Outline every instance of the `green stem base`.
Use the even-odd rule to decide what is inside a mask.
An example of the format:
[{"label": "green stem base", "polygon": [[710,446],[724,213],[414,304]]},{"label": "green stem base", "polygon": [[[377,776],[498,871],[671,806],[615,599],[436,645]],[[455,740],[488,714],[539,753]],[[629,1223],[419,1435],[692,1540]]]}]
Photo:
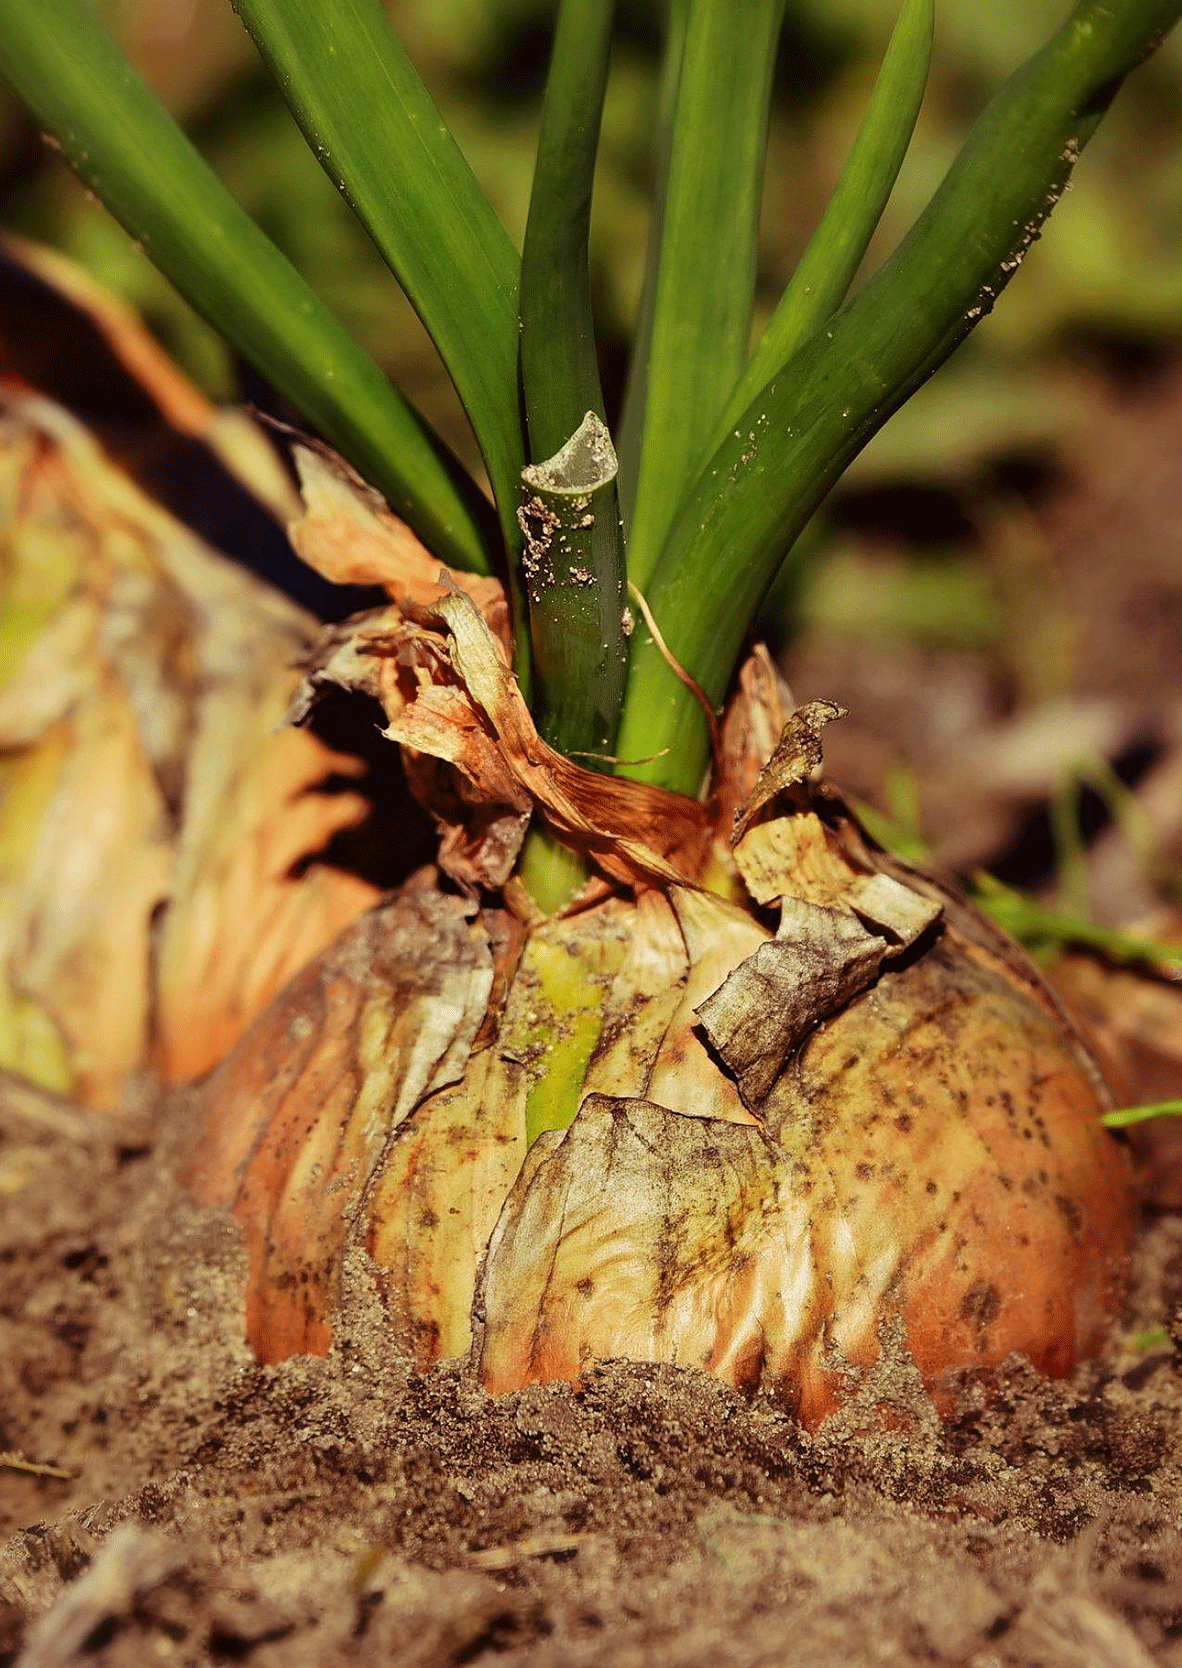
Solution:
[{"label": "green stem base", "polygon": [[531,898],[540,910],[549,915],[563,907],[585,882],[589,872],[585,860],[577,853],[559,843],[543,826],[535,822],[528,831],[518,868],[518,874]]}]

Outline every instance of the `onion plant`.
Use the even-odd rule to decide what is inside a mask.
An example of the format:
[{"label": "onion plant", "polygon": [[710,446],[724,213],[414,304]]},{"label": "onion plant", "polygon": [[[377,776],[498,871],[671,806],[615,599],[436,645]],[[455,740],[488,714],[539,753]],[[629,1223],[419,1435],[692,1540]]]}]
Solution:
[{"label": "onion plant", "polygon": [[[8,0],[0,34],[0,70],[86,181],[171,281],[378,489],[439,558],[457,567],[503,575],[515,601],[516,668],[544,736],[563,752],[695,795],[708,763],[708,727],[694,687],[719,704],[760,604],[810,516],[859,449],[988,312],[1029,248],[1119,84],[1178,19],[1179,0],[1079,0],[1056,36],[1001,89],[981,115],[926,210],[892,255],[847,299],[907,149],[928,73],[936,0],[904,0],[871,100],[832,199],[759,341],[750,341],[759,211],[772,73],[785,0],[669,0],[660,114],[658,183],[645,281],[614,459],[604,443],[571,498],[593,500],[590,525],[563,533],[556,562],[537,555],[523,470],[546,470],[590,413],[603,420],[586,250],[595,160],[612,40],[612,0],[560,0],[527,231],[519,256],[447,130],[378,0],[236,0],[236,6],[322,167],[344,194],[427,327],[463,402],[485,461],[496,509],[223,187],[124,60],[85,0]],[[641,591],[665,648],[642,622],[628,641],[629,585]],[[557,903],[564,881],[542,862],[530,868],[542,904]]]},{"label": "onion plant", "polygon": [[[235,1204],[251,1250],[250,1328],[262,1354],[326,1346],[349,1235],[361,1235],[425,1359],[463,1349],[474,1316],[488,1385],[577,1372],[589,1353],[690,1360],[733,1379],[790,1381],[806,1417],[821,1417],[836,1395],[830,1346],[865,1360],[890,1303],[926,1376],[1023,1350],[1060,1371],[1096,1338],[1129,1226],[1126,1182],[1099,1116],[1112,1097],[1036,976],[962,901],[878,851],[815,776],[830,702],[786,714],[766,655],[748,660],[726,722],[718,722],[757,612],[814,512],[860,448],[986,315],[1024,258],[1119,85],[1182,15],[1182,0],[1078,0],[1056,35],[994,95],[917,222],[869,278],[857,280],[919,115],[932,49],[936,0],[905,0],[839,183],[764,331],[752,342],[752,312],[769,102],[785,0],[668,0],[651,238],[622,411],[609,414],[600,385],[587,254],[595,159],[613,36],[613,0],[559,0],[526,234],[517,252],[439,115],[378,0],[233,0],[300,128],[424,322],[464,405],[487,470],[491,502],[230,196],[123,59],[84,0],[6,0],[0,25],[0,72],[160,270],[386,500],[351,486],[321,449],[298,449],[306,512],[291,532],[297,551],[335,577],[343,545],[373,553],[393,605],[329,644],[314,676],[375,694],[409,760],[459,773],[419,779],[443,833],[440,864],[461,891],[410,889],[296,982],[215,1079],[195,1185]],[[407,527],[451,574],[440,582],[409,555],[392,580],[387,565]],[[321,1164],[351,1178],[345,1211]]]}]

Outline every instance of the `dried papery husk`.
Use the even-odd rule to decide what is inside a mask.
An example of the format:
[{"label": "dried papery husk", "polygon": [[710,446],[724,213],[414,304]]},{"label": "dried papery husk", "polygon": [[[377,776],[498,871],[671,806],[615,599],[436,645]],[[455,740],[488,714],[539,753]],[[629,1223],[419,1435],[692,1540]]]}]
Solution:
[{"label": "dried papery husk", "polygon": [[[481,918],[496,949],[488,1004],[463,1071],[394,1116],[341,1183],[347,1207],[320,1214],[336,1271],[352,1245],[367,1249],[397,1337],[424,1363],[471,1350],[485,1385],[497,1392],[552,1378],[577,1379],[589,1362],[614,1356],[703,1367],[739,1386],[774,1388],[816,1425],[848,1392],[848,1369],[875,1361],[884,1322],[895,1319],[933,1396],[946,1405],[958,1370],[988,1370],[1019,1349],[1046,1372],[1062,1373],[1096,1344],[1118,1294],[1131,1214],[1124,1151],[1099,1122],[1110,1098],[1100,1072],[1029,961],[952,892],[879,851],[820,777],[822,729],[840,710],[822,702],[785,714],[785,696],[765,653],[749,663],[722,730],[718,771],[709,807],[594,774],[554,755],[537,736],[508,667],[505,645],[474,601],[437,574],[437,597],[390,582],[391,607],[337,631],[316,661],[310,686],[336,681],[376,698],[443,830],[441,863],[455,885],[493,902]],[[308,1267],[268,1252],[326,1185],[287,1146],[300,1129],[353,1128],[356,1114],[328,1095],[330,1068],[301,1069],[273,1093],[264,1085],[280,1068],[282,1024],[266,1016],[216,1079],[208,1114],[213,1131],[245,1118],[256,1143],[235,1176],[258,1175],[254,1188],[207,1185],[204,1197],[232,1199],[251,1249],[252,1292]],[[530,814],[586,855],[601,877],[562,913],[542,920],[524,906],[509,873]],[[357,1006],[298,1003],[294,985],[282,1000],[285,1026],[311,1015],[316,1060],[349,1059],[347,1100],[379,1108],[390,1058],[350,1050]],[[280,1300],[270,1300],[267,1357],[326,1341],[339,1277],[308,1279],[326,1310],[283,1331]]]},{"label": "dried papery husk", "polygon": [[456,589],[469,596],[507,656],[511,652],[512,636],[507,598],[500,580],[448,569],[432,556],[410,528],[390,511],[379,495],[329,447],[307,442],[294,446],[303,509],[288,525],[292,545],[304,561],[332,583],[381,587],[397,602],[407,600],[425,608]]},{"label": "dried papery husk", "polygon": [[500,887],[511,874],[531,816],[539,816],[559,838],[586,854],[603,875],[624,886],[698,878],[710,859],[713,828],[705,807],[679,794],[586,770],[542,741],[512,672],[505,600],[497,582],[454,573],[429,559],[414,536],[331,454],[302,447],[297,455],[306,497],[306,512],[290,528],[293,542],[305,560],[329,580],[380,585],[391,596],[391,607],[360,616],[324,636],[292,716],[299,722],[313,710],[319,689],[333,685],[374,698],[387,714],[387,736],[404,750],[408,779],[440,827],[440,867],[465,887]]},{"label": "dried papery husk", "polygon": [[0,581],[5,627],[0,638],[0,920],[0,1063],[96,1107],[115,1104],[130,1073],[152,1064],[169,1080],[197,1077],[209,1069],[294,972],[379,895],[367,881],[314,862],[336,836],[368,815],[368,800],[357,792],[321,792],[364,768],[307,734],[281,727],[313,628],[308,616],[204,545],[142,493],[65,411],[34,395],[10,393],[0,401]]}]

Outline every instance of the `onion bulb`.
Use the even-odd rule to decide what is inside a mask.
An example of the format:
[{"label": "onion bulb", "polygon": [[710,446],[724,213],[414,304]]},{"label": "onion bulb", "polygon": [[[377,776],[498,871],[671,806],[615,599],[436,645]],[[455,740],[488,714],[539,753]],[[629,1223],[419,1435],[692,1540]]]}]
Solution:
[{"label": "onion bulb", "polygon": [[[334,1314],[358,1281],[378,1284],[395,1338],[423,1364],[469,1354],[491,1392],[580,1375],[591,1361],[620,1357],[702,1368],[741,1388],[774,1388],[813,1426],[842,1400],[853,1370],[877,1358],[885,1324],[896,1321],[935,1401],[947,1404],[957,1372],[988,1372],[1017,1349],[1045,1373],[1062,1374],[1097,1345],[1119,1295],[1132,1213],[1124,1150],[1099,1122],[1110,1096],[1098,1067],[1028,959],[955,893],[877,849],[819,774],[822,726],[839,712],[824,702],[791,713],[765,653],[749,661],[722,730],[711,794],[703,804],[585,771],[545,748],[515,687],[495,599],[458,590],[421,550],[391,566],[392,518],[320,453],[300,457],[308,509],[292,535],[307,559],[329,568],[347,544],[353,578],[372,568],[392,602],[328,641],[307,689],[334,681],[380,700],[414,786],[440,828],[440,861],[352,927],[276,999],[209,1082],[191,1180],[200,1197],[232,1207],[247,1238],[247,1333],[264,1360],[330,1347]],[[512,873],[529,817],[587,856],[592,879],[563,912],[540,917]]]}]

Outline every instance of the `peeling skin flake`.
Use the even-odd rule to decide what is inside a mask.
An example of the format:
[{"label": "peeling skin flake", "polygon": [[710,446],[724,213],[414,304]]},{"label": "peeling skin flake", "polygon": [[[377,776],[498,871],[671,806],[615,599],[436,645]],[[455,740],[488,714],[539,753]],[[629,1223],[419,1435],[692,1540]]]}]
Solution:
[{"label": "peeling skin flake", "polygon": [[[295,715],[307,712],[318,685],[333,682],[369,693],[381,702],[388,719],[387,735],[414,754],[427,755],[452,767],[454,785],[448,801],[465,807],[465,821],[477,807],[498,807],[498,826],[504,833],[506,815],[517,817],[517,842],[501,837],[494,865],[482,844],[465,854],[462,840],[446,843],[439,859],[445,869],[464,884],[502,885],[514,863],[531,812],[536,809],[563,841],[583,851],[609,876],[626,884],[677,883],[694,877],[712,838],[704,806],[676,793],[586,770],[547,745],[538,734],[503,651],[468,594],[452,590],[424,609],[409,601],[351,622],[327,635]],[[424,795],[424,801],[439,817],[440,805]],[[445,812],[439,819],[457,826],[456,817]]]},{"label": "peeling skin flake", "polygon": [[695,1010],[712,1045],[737,1082],[746,1106],[757,1109],[769,1093],[790,1056],[819,1022],[871,983],[881,966],[888,947],[883,939],[868,931],[854,916],[805,901],[785,899],[788,930],[783,937],[760,946]]},{"label": "peeling skin flake", "polygon": [[[563,1141],[534,1148],[490,1243],[482,1284],[483,1335],[478,1340],[483,1381],[492,1392],[555,1378],[576,1379],[591,1358],[661,1359],[714,1371],[742,1382],[748,1361],[758,1374],[762,1342],[750,1328],[759,1316],[747,1300],[752,1289],[768,1280],[766,1223],[776,1208],[776,1185],[758,1131],[686,1117],[652,1102],[591,1095]],[[749,1256],[756,1257],[736,1285],[735,1270]]]},{"label": "peeling skin flake", "polygon": [[[888,959],[909,948],[940,917],[940,906],[887,876],[874,876],[851,885],[849,911],[786,896],[781,899],[781,921],[775,940],[761,945],[695,1010],[711,1043],[737,1082],[745,1104],[754,1111],[762,1104],[792,1055],[819,1023],[838,1011],[873,982]],[[862,918],[870,919],[877,930],[869,929]]]}]

